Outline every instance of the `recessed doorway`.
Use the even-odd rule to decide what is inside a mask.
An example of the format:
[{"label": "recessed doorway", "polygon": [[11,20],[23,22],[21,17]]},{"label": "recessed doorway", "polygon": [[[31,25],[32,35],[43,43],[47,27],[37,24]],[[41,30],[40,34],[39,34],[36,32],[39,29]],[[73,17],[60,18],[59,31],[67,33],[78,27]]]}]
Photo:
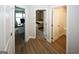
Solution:
[{"label": "recessed doorway", "polygon": [[21,51],[20,48],[21,50],[23,43],[24,45],[25,39],[25,9],[20,7],[15,6],[15,53],[21,53]]},{"label": "recessed doorway", "polygon": [[36,37],[39,38],[43,38],[44,36],[44,25],[45,17],[44,19],[45,14],[44,16],[45,12],[45,10],[36,10]]}]

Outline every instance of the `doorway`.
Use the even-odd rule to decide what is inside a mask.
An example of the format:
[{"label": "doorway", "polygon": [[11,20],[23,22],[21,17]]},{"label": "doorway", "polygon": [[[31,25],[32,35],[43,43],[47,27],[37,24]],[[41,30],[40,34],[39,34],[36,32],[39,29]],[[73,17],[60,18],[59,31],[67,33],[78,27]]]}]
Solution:
[{"label": "doorway", "polygon": [[39,37],[44,37],[44,20],[45,22],[44,18],[44,14],[45,10],[36,10],[36,35],[37,39]]},{"label": "doorway", "polygon": [[15,53],[21,53],[21,51],[20,48],[21,50],[23,43],[24,45],[25,37],[25,9],[15,6]]},{"label": "doorway", "polygon": [[66,20],[67,14],[67,7],[65,6],[61,6],[59,7],[53,8],[53,23],[52,21],[53,25],[52,27],[53,33],[52,31],[53,35],[52,34],[53,38],[52,41],[55,42],[57,42],[60,47],[66,52],[66,30],[67,32],[66,28],[68,28],[66,26],[67,22],[66,24],[67,18]]}]

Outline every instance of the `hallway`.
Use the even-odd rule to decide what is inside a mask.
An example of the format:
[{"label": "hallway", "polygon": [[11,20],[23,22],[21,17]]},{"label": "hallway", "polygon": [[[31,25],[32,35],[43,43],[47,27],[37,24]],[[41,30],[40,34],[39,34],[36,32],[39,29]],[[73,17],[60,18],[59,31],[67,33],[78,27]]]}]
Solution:
[{"label": "hallway", "polygon": [[[45,40],[45,38],[44,38],[43,34],[41,33],[41,31],[37,30],[37,38],[36,39],[31,39],[27,43],[25,43],[22,41],[18,40],[23,43],[19,45],[19,47],[16,47],[16,49],[18,49],[18,53],[23,53],[23,54],[65,54],[66,52],[65,51],[66,50],[66,37],[64,35],[61,37],[56,41],[54,43],[53,42],[52,43],[49,43]],[[61,42],[62,39],[62,42]],[[20,38],[19,38],[20,39]],[[62,43],[63,42],[63,43]]]},{"label": "hallway", "polygon": [[[0,23],[0,51],[5,51],[9,53],[7,54],[24,53],[64,53],[71,54],[75,53],[73,54],[78,54],[79,52],[79,24],[79,5],[17,5],[18,6],[16,7],[20,7],[17,12],[18,16],[15,18],[16,14],[15,15],[16,9],[15,7],[16,5],[11,6],[12,5],[1,5],[0,8],[0,17],[1,15],[0,20],[1,20]],[[24,27],[25,33],[25,40],[24,42],[22,37],[21,39],[21,35],[17,35],[15,32],[17,28],[15,19],[19,19],[20,19],[20,17],[22,18],[23,15],[25,15],[25,21],[26,19]],[[44,14],[45,16],[44,18],[45,22],[40,22],[36,21],[36,11],[39,10],[45,10]],[[36,23],[45,23],[43,24],[44,26],[44,31],[43,29],[45,37],[44,39],[44,37],[41,32],[39,31],[37,31],[41,33],[41,34],[38,34],[37,32],[37,38],[36,35],[36,27],[37,27]],[[63,8],[65,9],[62,9],[60,8],[60,11],[57,10],[59,10],[58,8],[60,7],[64,7],[62,6],[67,6]],[[22,12],[26,14],[20,14],[19,14],[19,12]],[[41,30],[42,27],[43,26],[39,26]],[[19,33],[24,32],[20,30]],[[56,42],[51,42],[51,41],[55,41]],[[18,25],[22,25],[20,24],[18,23]],[[25,10],[25,12],[22,11]],[[37,12],[38,14],[40,13],[38,12]],[[57,17],[54,16],[58,15],[57,16]],[[24,36],[23,33],[22,35]],[[16,39],[14,38],[17,37]],[[54,39],[59,39],[57,40]],[[19,21],[21,20],[17,20]],[[22,27],[21,29],[23,29]],[[66,37],[65,35],[66,33]],[[62,17],[64,18],[61,18]],[[55,20],[56,19],[58,20]],[[66,24],[63,24],[64,23]],[[64,26],[66,27],[63,27]],[[60,30],[57,30],[58,29]],[[63,37],[60,37],[61,36]],[[49,43],[50,42],[52,43]]]}]

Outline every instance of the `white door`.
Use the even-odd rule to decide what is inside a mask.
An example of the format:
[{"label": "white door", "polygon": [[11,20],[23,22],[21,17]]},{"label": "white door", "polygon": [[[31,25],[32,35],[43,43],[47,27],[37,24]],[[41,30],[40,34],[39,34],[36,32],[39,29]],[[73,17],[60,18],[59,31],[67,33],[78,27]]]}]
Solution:
[{"label": "white door", "polygon": [[14,6],[2,5],[0,7],[0,51],[4,51],[10,53],[15,53],[15,46],[14,33]]},{"label": "white door", "polygon": [[60,36],[65,35],[66,22],[66,7],[64,6],[60,7],[58,7],[53,9],[53,41],[57,40]]},{"label": "white door", "polygon": [[5,27],[6,31],[5,29],[6,35],[5,36],[6,38],[5,45],[6,43],[5,50],[6,51],[9,53],[15,53],[15,45],[14,32],[14,27],[15,29],[14,24],[14,6],[5,6]]},{"label": "white door", "polygon": [[4,49],[4,8],[1,4],[0,6],[0,51],[3,51]]}]

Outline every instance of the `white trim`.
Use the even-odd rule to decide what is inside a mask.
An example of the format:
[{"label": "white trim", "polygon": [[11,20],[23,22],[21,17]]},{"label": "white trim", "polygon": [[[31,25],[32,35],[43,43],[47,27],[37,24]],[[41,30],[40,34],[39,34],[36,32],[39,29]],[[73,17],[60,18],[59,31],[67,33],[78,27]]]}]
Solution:
[{"label": "white trim", "polygon": [[30,37],[26,38],[25,37],[25,42],[28,42],[29,38]]},{"label": "white trim", "polygon": [[31,38],[35,39],[37,37],[33,36],[29,36],[29,40]]},{"label": "white trim", "polygon": [[68,35],[69,37],[68,33],[69,29],[68,31],[68,22],[69,24],[68,19],[68,11],[69,7],[67,5],[67,15],[66,19],[67,17],[66,23],[67,21],[66,26],[66,53],[68,53]]},{"label": "white trim", "polygon": [[10,44],[13,43],[14,39],[12,37],[9,39],[8,40],[7,44],[6,44],[4,49],[6,50],[3,50],[9,53],[7,54],[14,54],[15,52],[15,48],[14,44]]},{"label": "white trim", "polygon": [[26,40],[25,38],[25,42],[27,42],[32,38],[33,39],[37,38],[33,36],[29,36]]},{"label": "white trim", "polygon": [[4,49],[6,51],[7,51],[9,44],[10,40],[9,38]]},{"label": "white trim", "polygon": [[63,33],[62,33],[55,39],[53,39],[53,43],[54,42],[60,37],[65,34]]}]

